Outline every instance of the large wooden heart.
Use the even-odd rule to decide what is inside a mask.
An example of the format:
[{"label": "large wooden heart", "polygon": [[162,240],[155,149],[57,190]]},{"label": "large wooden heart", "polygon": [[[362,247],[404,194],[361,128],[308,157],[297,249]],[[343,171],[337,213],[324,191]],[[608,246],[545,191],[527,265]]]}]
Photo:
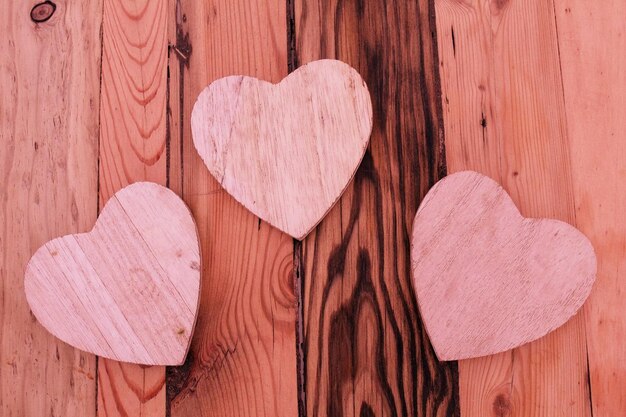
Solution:
[{"label": "large wooden heart", "polygon": [[247,76],[230,76],[215,81],[201,92],[193,109],[191,119],[193,139],[196,148],[211,173],[232,196],[257,216],[297,239],[303,239],[321,220],[339,198],[353,176],[367,148],[372,127],[372,105],[366,85],[358,73],[345,63],[333,60],[320,60],[304,65],[276,85]]},{"label": "large wooden heart", "polygon": [[82,350],[120,361],[153,365],[177,365],[183,363],[190,342],[198,307],[200,288],[200,254],[196,226],[188,208],[171,190],[153,183],[135,183],[116,193],[105,205],[93,229],[87,233],[63,236],[47,242],[33,256],[27,265],[24,284],[28,303],[39,322],[58,338]]},{"label": "large wooden heart", "polygon": [[452,360],[489,355],[516,347],[541,337],[566,322],[582,305],[589,294],[596,275],[596,257],[589,240],[575,228],[561,221],[523,218],[507,193],[494,181],[478,173],[466,171],[448,176],[436,184],[425,197],[414,220],[411,253],[413,280],[421,315],[439,360]]}]

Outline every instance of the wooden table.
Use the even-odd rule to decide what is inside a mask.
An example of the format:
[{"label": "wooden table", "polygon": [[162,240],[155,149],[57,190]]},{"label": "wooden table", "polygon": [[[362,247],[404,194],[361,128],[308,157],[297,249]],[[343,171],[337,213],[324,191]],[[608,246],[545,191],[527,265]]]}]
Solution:
[{"label": "wooden table", "polygon": [[[0,416],[452,416],[626,416],[626,282],[622,276],[626,263],[626,119],[623,115],[626,102],[626,3],[622,1],[401,0],[170,0],[116,0],[44,2],[30,17],[35,1],[1,0],[0,44]],[[421,198],[441,176],[465,168],[488,174],[506,186],[524,215],[554,217],[576,224],[594,242],[600,263],[597,283],[583,311],[559,330],[529,345],[492,357],[439,364],[421,324],[410,281],[409,240],[411,222]],[[192,349],[185,364],[179,368],[139,367],[104,360],[76,351],[46,333],[30,313],[23,292],[23,268],[35,249],[54,236],[90,229],[104,203],[117,189],[140,179],[165,184],[184,198],[196,217],[202,241],[204,268],[202,302]],[[339,204],[310,236],[298,243],[255,218],[226,194],[209,174],[192,147],[188,117],[198,92],[211,81],[230,74],[247,74],[276,82],[300,65],[318,58],[339,58],[357,68],[369,84],[374,104],[374,132],[364,162]]]}]

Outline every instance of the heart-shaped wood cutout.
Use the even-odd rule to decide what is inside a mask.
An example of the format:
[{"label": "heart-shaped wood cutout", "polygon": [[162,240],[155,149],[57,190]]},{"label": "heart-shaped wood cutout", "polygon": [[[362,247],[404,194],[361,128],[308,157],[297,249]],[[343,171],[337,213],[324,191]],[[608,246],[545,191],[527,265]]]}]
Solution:
[{"label": "heart-shaped wood cutout", "polygon": [[87,233],[63,236],[47,242],[33,256],[27,265],[24,284],[28,303],[39,322],[49,331],[60,339],[82,350],[120,361],[153,365],[182,365],[189,346],[197,312],[200,290],[200,253],[196,226],[189,210],[176,194],[166,188],[153,183],[134,183],[116,193],[105,205],[93,229]]},{"label": "heart-shaped wood cutout", "polygon": [[505,191],[496,182],[476,172],[465,171],[451,175],[438,182],[425,197],[414,220],[411,252],[413,280],[422,319],[439,360],[455,360],[488,355],[511,349],[539,338],[563,324],[580,308],[590,293],[596,274],[596,258],[592,245],[582,233],[568,224],[557,220],[523,218]]},{"label": "heart-shaped wood cutout", "polygon": [[193,139],[196,148],[211,173],[232,196],[257,216],[297,239],[303,239],[322,219],[339,198],[354,175],[367,148],[372,127],[372,105],[367,87],[358,73],[347,64],[334,60],[320,60],[304,65],[276,85],[247,76],[230,76],[215,81],[201,92],[193,109],[191,119]]}]

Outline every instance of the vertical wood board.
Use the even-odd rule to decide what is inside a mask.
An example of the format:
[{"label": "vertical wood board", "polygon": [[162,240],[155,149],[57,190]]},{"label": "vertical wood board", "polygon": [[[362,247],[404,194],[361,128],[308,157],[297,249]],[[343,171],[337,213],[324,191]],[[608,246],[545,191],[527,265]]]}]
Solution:
[{"label": "vertical wood board", "polygon": [[371,1],[355,2],[300,0],[295,2],[295,47],[297,64],[303,64],[321,58],[338,58],[355,67],[364,78],[372,95],[374,123],[370,146],[353,181],[336,206],[302,244],[299,275],[302,285],[303,331],[303,377],[307,416],[397,416],[401,415],[458,416],[456,363],[441,364],[437,361],[421,323],[410,277],[409,249],[411,224],[420,199],[443,173],[443,153],[437,85],[432,2]]},{"label": "vertical wood board", "polygon": [[623,342],[626,338],[626,281],[623,274],[626,269],[626,223],[623,216],[626,211],[626,119],[624,115],[626,96],[626,4],[622,1],[608,1],[600,3],[591,3],[575,0],[554,0],[569,142],[572,157],[573,187],[576,206],[576,224],[593,242],[598,258],[598,275],[594,289],[586,306],[586,336],[593,416],[626,416],[626,348]]},{"label": "vertical wood board", "polygon": [[[507,190],[524,216],[553,218],[575,224],[575,207],[569,146],[553,3],[549,0],[536,2],[500,1],[495,2],[483,0],[464,2],[436,0],[436,10],[448,172],[471,169],[492,177]],[[583,317],[579,314],[553,333],[515,350],[492,356],[459,362],[461,415],[553,416],[563,413],[569,416],[589,416],[591,411],[588,394],[585,334]]]},{"label": "vertical wood board", "polygon": [[197,221],[203,253],[203,279],[200,311],[191,350],[186,364],[179,368],[171,368],[168,377],[168,395],[172,416],[188,417],[209,415],[230,416],[297,416],[295,317],[296,313],[293,280],[293,244],[291,238],[262,222],[226,193],[208,171],[193,146],[189,121],[192,107],[200,91],[215,79],[230,75],[247,75],[278,83],[287,73],[286,2],[273,0],[213,0],[206,2],[184,0],[176,3],[177,41],[171,56],[176,55],[179,62],[176,79],[170,78],[171,91],[177,88],[182,97],[182,104],[175,119],[182,121],[183,152],[183,195]]},{"label": "vertical wood board", "polygon": [[15,2],[7,0],[0,2],[0,34],[0,177],[0,416],[59,416],[82,417],[95,415],[95,356],[74,349],[55,338],[36,322],[27,305],[23,283],[25,266],[32,254],[47,240],[63,234],[87,231],[95,220],[97,209],[97,159],[99,94],[101,1],[82,3],[58,1],[54,13],[46,22],[34,23],[30,18],[32,2]]},{"label": "vertical wood board", "polygon": [[[99,203],[101,208],[116,191],[133,182],[146,180],[166,185],[168,177],[166,123],[168,29],[168,2],[161,0],[154,1],[104,0],[102,39],[103,44],[100,150],[99,181]],[[100,358],[98,369],[98,416],[166,416],[165,367],[144,367]]]}]

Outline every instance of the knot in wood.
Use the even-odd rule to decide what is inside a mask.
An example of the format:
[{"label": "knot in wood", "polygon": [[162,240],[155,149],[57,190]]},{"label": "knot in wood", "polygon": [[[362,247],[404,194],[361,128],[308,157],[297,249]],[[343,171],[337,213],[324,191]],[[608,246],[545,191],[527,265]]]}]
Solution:
[{"label": "knot in wood", "polygon": [[511,411],[512,405],[509,396],[504,394],[498,394],[493,403],[493,410],[494,416],[499,417],[508,417],[511,415]]},{"label": "knot in wood", "polygon": [[32,21],[36,23],[42,23],[50,19],[54,13],[56,9],[56,4],[51,1],[47,0],[37,4],[31,9],[30,16]]}]

